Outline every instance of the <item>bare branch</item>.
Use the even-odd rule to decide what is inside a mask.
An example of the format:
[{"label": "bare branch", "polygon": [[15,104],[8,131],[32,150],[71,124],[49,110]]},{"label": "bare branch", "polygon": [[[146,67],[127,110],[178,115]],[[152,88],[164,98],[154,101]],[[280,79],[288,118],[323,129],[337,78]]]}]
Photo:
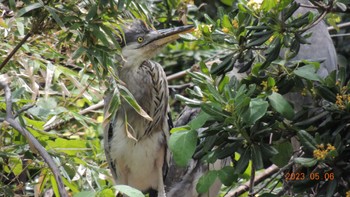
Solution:
[{"label": "bare branch", "polygon": [[35,148],[42,157],[46,163],[47,163],[53,174],[57,183],[58,188],[59,192],[62,197],[68,197],[67,191],[65,189],[59,170],[56,164],[48,153],[45,149],[39,142],[28,130],[21,126],[19,122],[14,119],[14,116],[12,112],[12,108],[11,91],[7,83],[3,81],[0,81],[0,89],[4,89],[5,93],[6,111],[6,117],[5,121],[9,123],[11,127],[12,127],[21,133],[32,147]]},{"label": "bare branch", "polygon": [[[265,170],[264,171],[264,172],[256,176],[256,177],[253,182],[255,183],[253,184],[258,184],[263,181],[270,177],[272,175],[278,172],[279,168],[275,165],[271,165],[270,167]],[[248,191],[249,191],[251,183],[251,181],[249,181],[240,186],[236,189],[227,193],[225,196],[226,197],[232,197],[239,196]]]},{"label": "bare branch", "polygon": [[312,28],[318,24],[318,23],[322,21],[327,14],[328,13],[327,11],[323,11],[314,22],[306,26],[306,27],[299,30],[297,31],[300,32],[304,32]]},{"label": "bare branch", "polygon": [[[340,28],[349,27],[350,26],[350,22],[346,22],[344,23],[338,24],[337,27]],[[331,26],[327,28],[328,30],[329,31],[334,30],[336,29],[332,26]]]}]

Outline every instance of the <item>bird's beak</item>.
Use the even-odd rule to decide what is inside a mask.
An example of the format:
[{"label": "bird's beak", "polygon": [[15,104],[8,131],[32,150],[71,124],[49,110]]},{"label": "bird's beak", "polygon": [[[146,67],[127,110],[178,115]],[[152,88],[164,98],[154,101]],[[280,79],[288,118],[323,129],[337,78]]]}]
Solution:
[{"label": "bird's beak", "polygon": [[148,36],[148,37],[143,44],[143,46],[151,44],[154,44],[158,46],[162,46],[179,38],[180,38],[179,34],[183,34],[191,32],[194,30],[194,26],[192,25],[186,25],[188,26],[183,26],[165,29],[155,30],[150,32]]}]

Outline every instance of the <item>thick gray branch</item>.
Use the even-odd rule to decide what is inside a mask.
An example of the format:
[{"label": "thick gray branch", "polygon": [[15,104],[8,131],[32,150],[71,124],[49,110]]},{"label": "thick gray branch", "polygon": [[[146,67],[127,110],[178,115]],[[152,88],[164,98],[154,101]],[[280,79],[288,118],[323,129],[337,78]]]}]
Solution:
[{"label": "thick gray branch", "polygon": [[58,189],[61,196],[62,197],[68,197],[67,191],[66,191],[61,177],[57,166],[51,157],[45,149],[33,135],[27,130],[23,127],[21,126],[19,122],[15,120],[12,112],[12,108],[11,91],[7,83],[3,81],[0,81],[0,89],[4,89],[5,93],[6,111],[6,117],[5,121],[9,123],[11,127],[12,127],[21,133],[27,140],[30,145],[35,148],[42,157],[46,163],[47,163],[53,174],[57,183]]}]

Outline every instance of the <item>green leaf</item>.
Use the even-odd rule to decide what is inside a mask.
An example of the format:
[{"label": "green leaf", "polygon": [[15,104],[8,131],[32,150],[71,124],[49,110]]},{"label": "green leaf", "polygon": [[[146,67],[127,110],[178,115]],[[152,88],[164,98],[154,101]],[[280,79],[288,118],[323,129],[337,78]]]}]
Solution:
[{"label": "green leaf", "polygon": [[204,62],[202,60],[199,64],[202,74],[203,73],[207,75],[210,75],[210,72],[208,68]]},{"label": "green leaf", "polygon": [[250,154],[251,152],[249,148],[246,148],[244,152],[241,155],[235,166],[234,165],[235,170],[235,174],[241,175],[246,169],[248,166],[248,165],[250,158],[251,154]]},{"label": "green leaf", "polygon": [[[207,23],[212,24],[213,24],[214,26],[215,22],[209,15],[205,13],[204,16],[204,17],[207,21]],[[229,0],[231,1],[233,0]]]},{"label": "green leaf", "polygon": [[55,196],[61,196],[58,194],[60,194],[56,180],[54,176],[55,175],[50,175],[50,179],[53,191],[54,191]]},{"label": "green leaf", "polygon": [[[110,43],[107,38],[108,36],[105,32],[101,31],[100,27],[96,25],[92,25],[94,26],[91,26],[92,30],[92,32],[96,38],[97,38],[102,42],[104,46],[109,47],[110,45]],[[99,55],[94,56],[97,57],[99,57]]]},{"label": "green leaf", "polygon": [[276,7],[276,6],[278,2],[277,0],[264,0],[262,3],[261,7],[264,11],[268,12],[266,11],[269,11],[275,7]]},{"label": "green leaf", "polygon": [[[65,186],[69,188],[73,193],[77,193],[81,190],[78,189],[80,188],[75,184],[76,183],[70,180],[69,182],[66,178],[62,177],[63,182]],[[85,195],[84,197],[86,197]]]},{"label": "green leaf", "polygon": [[52,17],[60,27],[64,30],[66,29],[64,24],[62,20],[60,18],[56,12],[54,8],[47,6],[45,6],[45,9],[49,12]]},{"label": "green leaf", "polygon": [[294,160],[297,164],[301,164],[303,166],[308,167],[312,167],[316,165],[317,163],[317,159],[313,158],[306,158],[298,157],[300,158],[295,158]]},{"label": "green leaf", "polygon": [[125,87],[120,85],[119,87],[120,95],[134,110],[140,115],[146,119],[152,121],[152,119],[141,107],[137,102],[130,91]]},{"label": "green leaf", "polygon": [[234,174],[234,168],[231,166],[226,166],[224,167],[220,170],[218,172],[218,176],[222,183],[226,186],[231,186],[234,181],[237,180],[238,176]]},{"label": "green leaf", "polygon": [[290,142],[288,141],[281,143],[276,145],[275,147],[280,154],[277,154],[273,156],[270,160],[276,165],[279,167],[282,167],[288,164],[289,161],[291,156],[293,153],[293,148]]},{"label": "green leaf", "polygon": [[187,125],[184,126],[178,127],[176,127],[172,128],[170,132],[171,134],[181,131],[187,131],[192,129]]},{"label": "green leaf", "polygon": [[221,23],[222,27],[224,27],[230,29],[232,29],[232,25],[230,19],[228,15],[224,15],[222,19],[222,25]]},{"label": "green leaf", "polygon": [[267,83],[268,87],[274,87],[276,84],[275,80],[273,79],[275,78],[269,77],[268,76]]},{"label": "green leaf", "polygon": [[327,184],[328,182],[327,186],[327,190],[326,197],[333,197],[335,192],[337,191],[338,182],[336,178],[335,180],[328,181]]},{"label": "green leaf", "polygon": [[189,123],[187,124],[192,128],[190,129],[195,130],[201,128],[211,116],[208,114],[202,111],[201,111],[198,116]]},{"label": "green leaf", "polygon": [[86,53],[86,51],[85,47],[81,46],[75,51],[74,52],[72,55],[72,59],[75,60],[81,56],[85,51]]},{"label": "green leaf", "polygon": [[327,77],[326,77],[324,81],[327,87],[334,87],[336,83],[336,80],[337,70],[332,71]]},{"label": "green leaf", "polygon": [[235,0],[220,0],[222,3],[228,6],[232,6],[233,4],[234,1],[235,3]]},{"label": "green leaf", "polygon": [[88,21],[92,19],[97,13],[97,4],[93,4],[88,13],[86,16],[85,20]]},{"label": "green leaf", "polygon": [[18,11],[17,16],[18,17],[20,17],[25,14],[29,12],[30,11],[40,8],[44,6],[42,3],[38,2],[39,3],[34,3],[30,5],[25,7]]},{"label": "green leaf", "polygon": [[126,185],[118,185],[114,186],[115,189],[128,196],[133,197],[145,197],[143,193],[140,191],[136,189]]},{"label": "green leaf", "polygon": [[320,85],[321,86],[317,86],[315,87],[317,94],[318,94],[323,98],[326,100],[331,102],[334,103],[336,102],[336,94],[333,92],[327,87]]},{"label": "green leaf", "polygon": [[306,79],[308,79],[314,81],[321,81],[321,79],[317,73],[317,71],[314,65],[306,65],[301,67],[300,67],[293,71],[294,73],[295,74]]},{"label": "green leaf", "polygon": [[62,152],[72,156],[76,155],[79,152],[83,152],[87,150],[87,145],[85,140],[70,140],[59,138],[58,137],[55,141],[50,140],[45,143],[47,144],[45,148],[50,151],[54,150],[58,152]]},{"label": "green leaf", "polygon": [[185,103],[186,105],[191,106],[199,106],[202,102],[197,100],[191,99],[190,99],[179,94],[176,94],[175,97],[175,99]]},{"label": "green leaf", "polygon": [[107,188],[103,189],[103,190],[99,192],[98,197],[108,197],[115,196],[115,192],[111,189],[110,188]]},{"label": "green leaf", "polygon": [[270,144],[265,143],[261,143],[260,145],[259,143],[260,150],[261,148],[262,155],[263,157],[267,157],[270,158],[279,153],[277,149],[276,149]]},{"label": "green leaf", "polygon": [[[16,20],[17,28],[17,29],[20,35],[23,36],[24,36],[24,33],[25,29],[24,31],[24,26],[23,22],[17,21]],[[7,28],[9,27],[4,27]]]},{"label": "green leaf", "polygon": [[292,120],[294,116],[294,111],[291,105],[287,102],[283,96],[278,93],[274,92],[272,94],[268,96],[268,98],[272,107],[279,113],[283,115],[286,118],[290,120]]},{"label": "green leaf", "polygon": [[174,133],[170,136],[169,143],[169,147],[170,149],[173,153],[176,164],[180,166],[186,166],[194,153],[196,148],[197,142],[197,132],[194,130],[187,130],[183,131],[179,131]]},{"label": "green leaf", "polygon": [[264,167],[263,164],[262,156],[260,148],[258,145],[254,145],[251,147],[252,151],[251,149],[252,157],[251,155],[252,162],[256,170],[259,170],[263,168]]},{"label": "green leaf", "polygon": [[215,107],[212,103],[204,103],[201,105],[201,109],[208,114],[212,115],[216,120],[224,120],[222,119],[227,118],[230,117],[221,110],[223,109],[219,109],[216,105]]},{"label": "green leaf", "polygon": [[221,59],[222,61],[219,65],[215,66],[213,65],[211,68],[210,72],[215,75],[219,75],[220,74],[227,68],[231,66],[231,64],[234,64],[234,55],[235,54],[231,53],[227,55]]},{"label": "green leaf", "polygon": [[317,145],[315,140],[312,135],[310,135],[307,131],[303,130],[300,130],[297,134],[301,143],[304,147],[310,151],[312,151],[316,149],[316,145]]},{"label": "green leaf", "polygon": [[217,171],[208,171],[206,174],[199,178],[198,183],[197,182],[196,188],[197,192],[201,194],[204,193],[208,192],[210,187],[214,183],[216,179],[218,174]]},{"label": "green leaf", "polygon": [[225,87],[229,84],[230,80],[230,77],[226,75],[225,75],[220,82],[218,88],[219,93],[222,93],[223,92]]},{"label": "green leaf", "polygon": [[249,107],[247,111],[247,118],[243,119],[249,124],[255,124],[255,122],[261,118],[266,114],[268,106],[269,106],[268,102],[260,98],[254,98],[250,100]]},{"label": "green leaf", "polygon": [[267,41],[272,35],[272,33],[265,35],[252,40],[246,45],[246,47],[250,47],[254,46],[261,45]]},{"label": "green leaf", "polygon": [[17,176],[22,173],[23,167],[22,162],[20,158],[12,157],[10,157],[8,163],[9,163],[9,167],[10,167],[13,174]]},{"label": "green leaf", "polygon": [[73,197],[95,197],[96,196],[96,192],[94,191],[82,191],[80,192],[75,194]]},{"label": "green leaf", "polygon": [[268,54],[265,61],[261,66],[261,69],[265,69],[270,65],[272,61],[276,60],[279,56],[281,48],[283,43],[281,41],[281,37],[277,36],[279,37],[275,37],[274,39],[269,46],[269,47],[266,51]]}]

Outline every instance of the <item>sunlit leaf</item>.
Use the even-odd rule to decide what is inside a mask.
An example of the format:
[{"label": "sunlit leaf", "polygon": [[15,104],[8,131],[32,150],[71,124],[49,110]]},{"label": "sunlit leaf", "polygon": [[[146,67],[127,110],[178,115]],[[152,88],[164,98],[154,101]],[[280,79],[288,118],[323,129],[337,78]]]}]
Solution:
[{"label": "sunlit leaf", "polygon": [[197,132],[194,130],[182,130],[184,131],[179,131],[174,133],[170,136],[169,145],[169,147],[173,154],[176,164],[180,166],[185,166],[191,158],[195,151],[195,150],[197,143]]},{"label": "sunlit leaf", "polygon": [[96,196],[96,192],[94,191],[81,191],[81,192],[74,194],[74,196],[72,197],[95,197]]},{"label": "sunlit leaf", "polygon": [[305,65],[305,66],[295,69],[297,70],[292,71],[297,75],[304,78],[315,81],[320,81],[321,79],[317,73],[315,72],[317,71],[314,66],[315,65]]},{"label": "sunlit leaf", "polygon": [[20,17],[25,14],[33,10],[40,8],[44,6],[41,2],[37,2],[23,8],[17,12],[17,17]]},{"label": "sunlit leaf", "polygon": [[113,187],[118,191],[119,191],[124,194],[131,197],[131,196],[134,197],[144,197],[144,194],[140,191],[136,189],[126,185],[117,185]]},{"label": "sunlit leaf", "polygon": [[125,99],[130,106],[134,108],[137,113],[148,120],[152,121],[152,119],[141,107],[137,102],[130,91],[126,88],[123,86],[119,86],[120,96]]},{"label": "sunlit leaf", "polygon": [[9,158],[9,163],[11,171],[14,175],[19,176],[22,172],[23,168],[22,161],[20,158],[12,157]]},{"label": "sunlit leaf", "polygon": [[306,167],[311,167],[317,164],[317,159],[313,158],[306,158],[298,157],[300,158],[295,158],[294,161],[298,164],[300,164]]},{"label": "sunlit leaf", "polygon": [[268,102],[263,99],[259,98],[253,98],[255,99],[251,99],[250,102],[249,107],[244,120],[246,122],[249,124],[255,124],[255,122],[264,116],[267,111],[268,105],[269,107]]},{"label": "sunlit leaf", "polygon": [[61,196],[58,194],[60,194],[56,180],[54,175],[50,175],[50,179],[53,191],[54,191],[55,196]]}]

